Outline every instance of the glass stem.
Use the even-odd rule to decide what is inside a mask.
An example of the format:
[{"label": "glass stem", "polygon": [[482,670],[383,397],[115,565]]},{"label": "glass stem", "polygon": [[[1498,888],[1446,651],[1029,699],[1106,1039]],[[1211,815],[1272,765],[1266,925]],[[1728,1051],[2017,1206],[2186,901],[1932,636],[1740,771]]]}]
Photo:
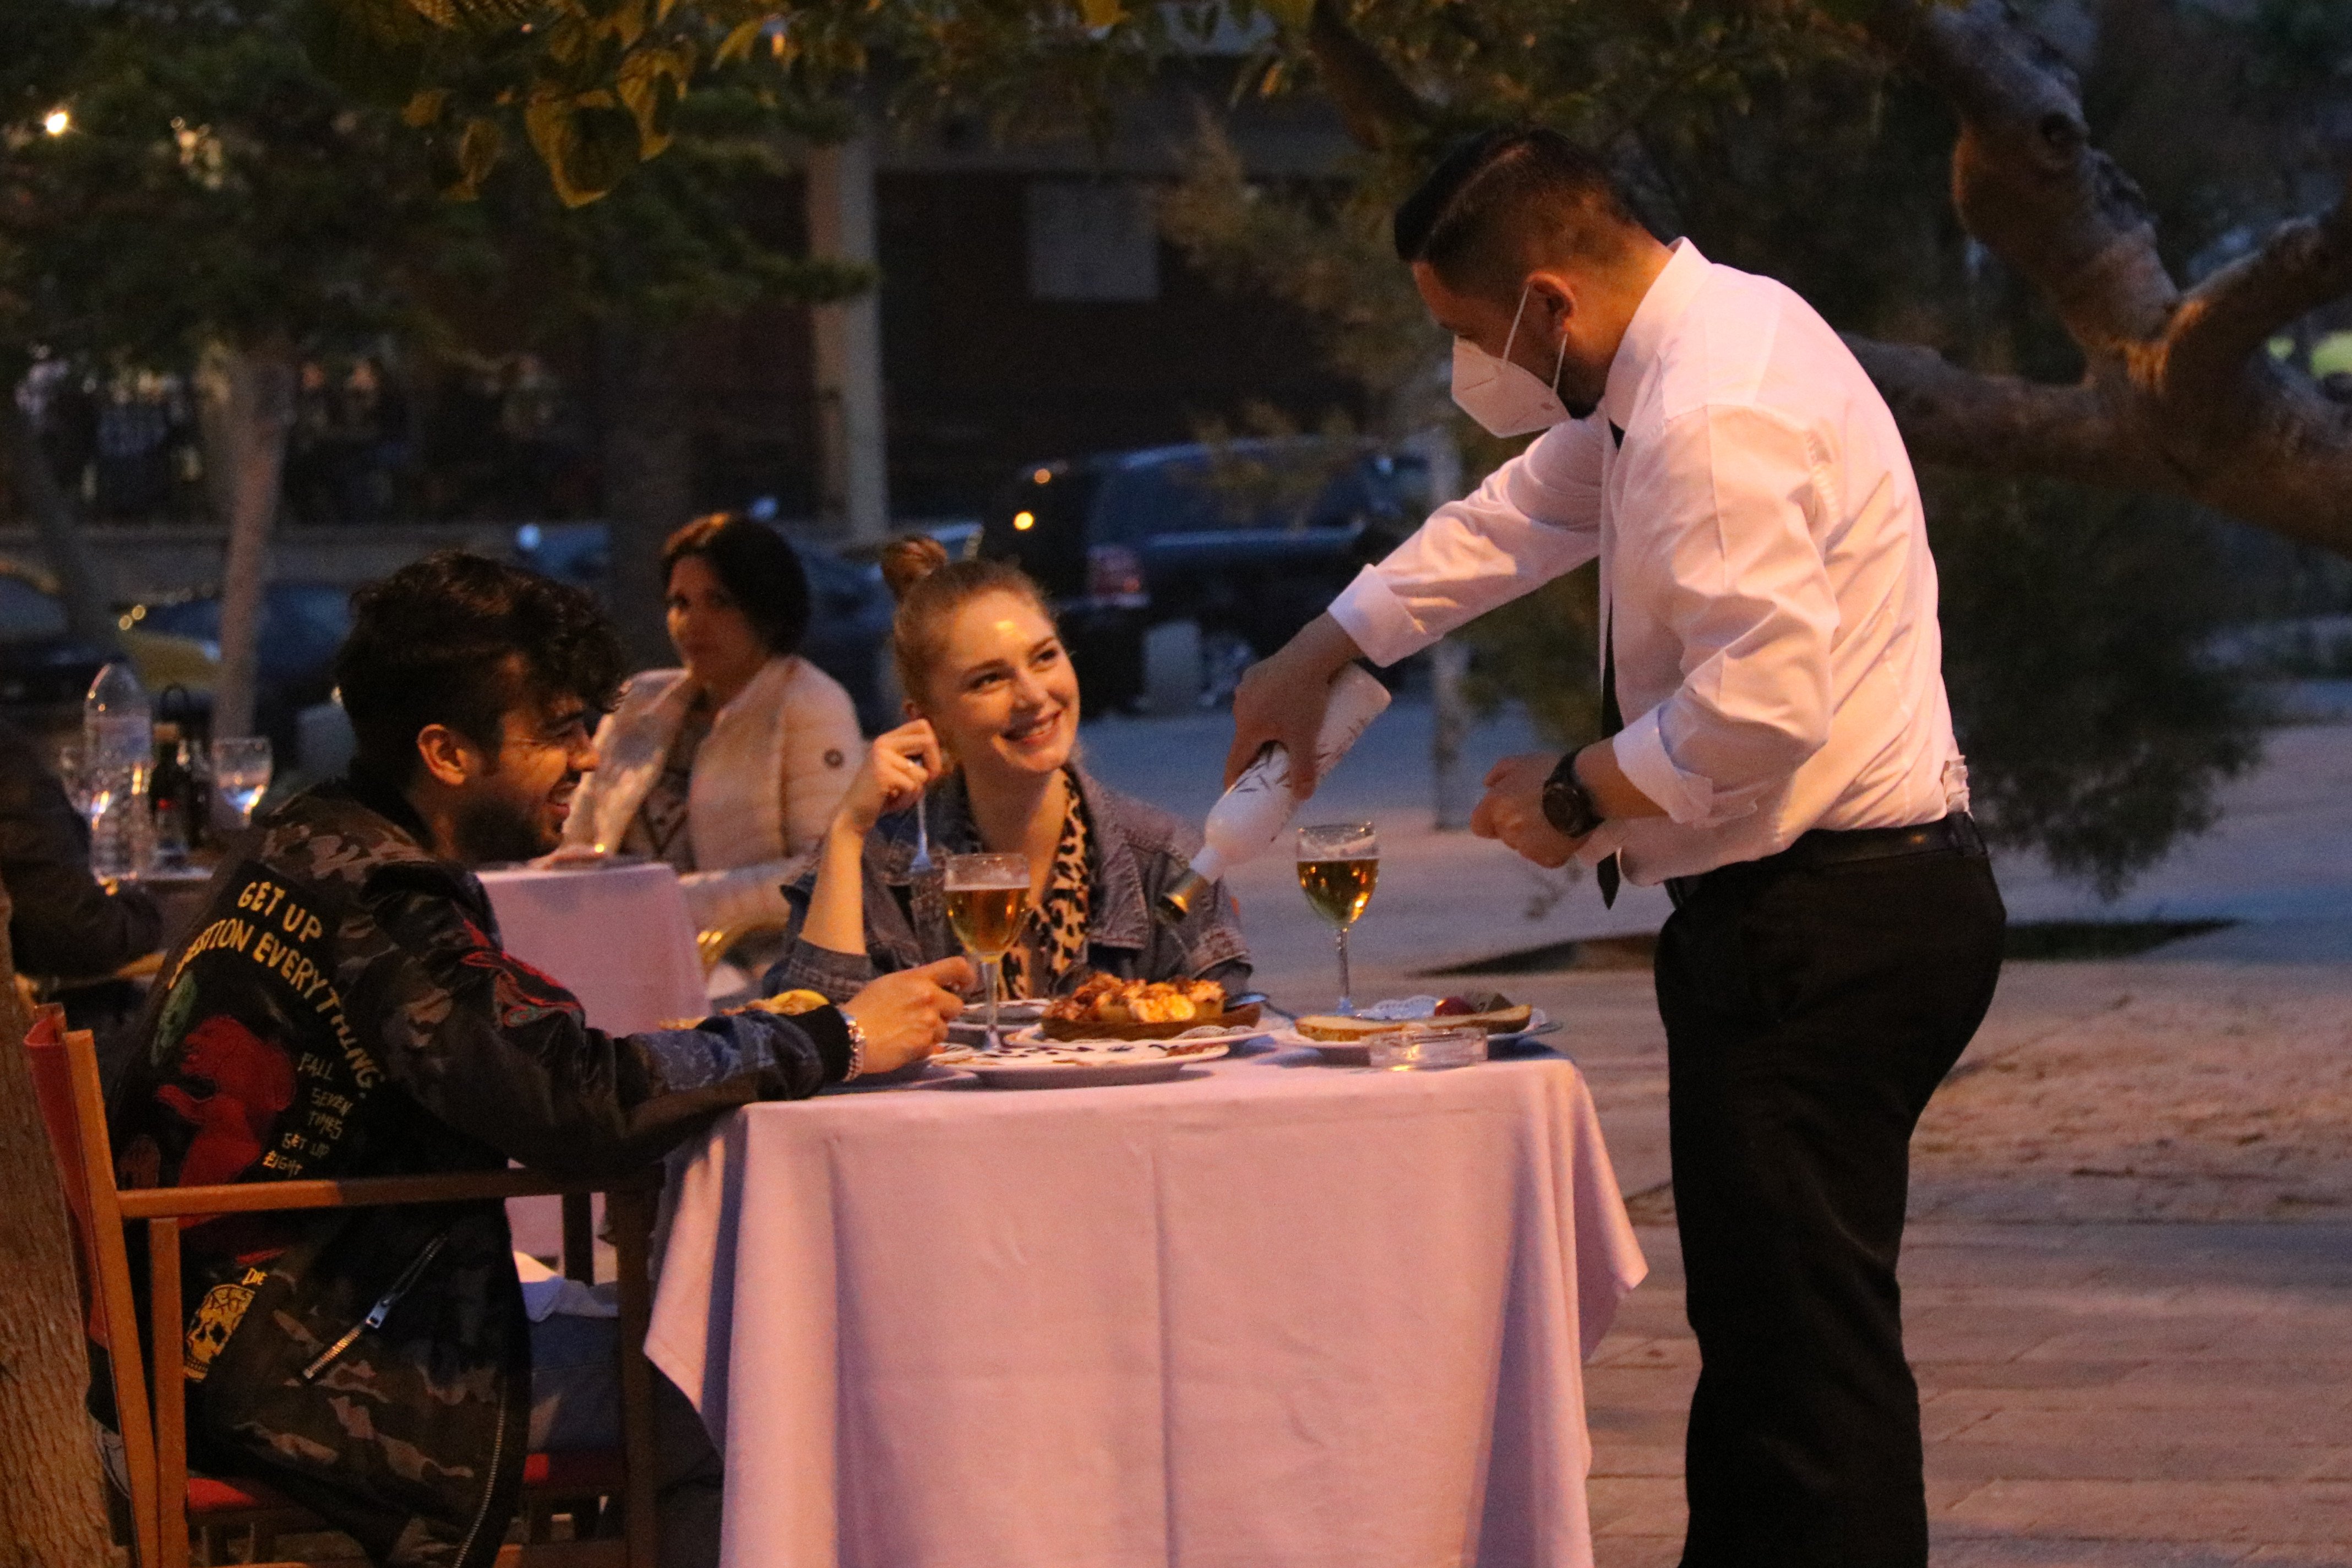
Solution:
[{"label": "glass stem", "polygon": [[1352,1015],[1351,986],[1349,963],[1348,928],[1342,925],[1337,932],[1336,946],[1339,983],[1337,1012],[1342,1016]]},{"label": "glass stem", "polygon": [[995,1051],[1001,1048],[998,1021],[998,996],[1001,957],[983,960],[983,983],[986,988],[986,1023],[989,1050]]}]

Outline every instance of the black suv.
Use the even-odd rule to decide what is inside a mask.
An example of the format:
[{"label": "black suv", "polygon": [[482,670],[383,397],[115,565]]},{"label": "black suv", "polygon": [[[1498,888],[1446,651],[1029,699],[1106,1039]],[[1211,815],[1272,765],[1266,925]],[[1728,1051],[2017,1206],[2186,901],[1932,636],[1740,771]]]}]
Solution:
[{"label": "black suv", "polygon": [[1160,623],[1189,619],[1200,627],[1205,701],[1225,698],[1246,663],[1274,651],[1328,605],[1362,565],[1379,558],[1420,523],[1426,509],[1426,469],[1421,458],[1331,437],[1287,437],[1158,447],[1028,465],[1003,489],[984,517],[982,554],[1016,562],[1051,595],[1094,711],[1130,706],[1144,691],[1144,636]]}]

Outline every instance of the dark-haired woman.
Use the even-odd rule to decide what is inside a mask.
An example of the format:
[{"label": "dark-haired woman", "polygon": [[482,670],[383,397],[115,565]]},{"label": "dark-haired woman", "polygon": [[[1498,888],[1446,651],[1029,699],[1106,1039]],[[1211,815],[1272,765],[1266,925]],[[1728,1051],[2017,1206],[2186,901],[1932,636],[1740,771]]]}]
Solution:
[{"label": "dark-haired woman", "polygon": [[764,982],[770,994],[794,987],[845,998],[875,976],[961,952],[945,914],[942,871],[914,876],[918,805],[925,811],[934,864],[956,853],[1021,853],[1030,865],[1032,912],[1003,972],[1012,996],[1059,995],[1092,971],[1142,980],[1216,979],[1232,994],[1246,987],[1251,964],[1232,901],[1222,894],[1172,928],[1153,918],[1152,900],[1183,877],[1199,837],[1169,814],[1094,780],[1074,758],[1080,709],[1077,681],[1040,590],[1016,568],[994,562],[950,560],[935,540],[896,540],[884,552],[883,572],[898,599],[893,648],[911,721],[873,742],[825,836],[815,869],[788,894],[799,916],[790,946]]},{"label": "dark-haired woman", "polygon": [[670,536],[663,555],[669,636],[684,667],[638,674],[595,738],[598,765],[582,786],[565,831],[566,852],[635,853],[667,861],[679,870],[698,928],[706,931],[784,924],[790,914],[781,887],[800,875],[835,813],[864,746],[853,703],[843,687],[796,653],[810,617],[807,577],[790,545],[771,529],[747,519],[721,513],[695,521]]}]

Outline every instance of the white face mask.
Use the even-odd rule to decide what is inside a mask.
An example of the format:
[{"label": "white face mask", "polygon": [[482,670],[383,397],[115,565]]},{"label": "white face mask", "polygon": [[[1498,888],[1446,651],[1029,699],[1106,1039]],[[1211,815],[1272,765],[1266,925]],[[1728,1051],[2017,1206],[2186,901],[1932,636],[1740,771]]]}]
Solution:
[{"label": "white face mask", "polygon": [[1564,360],[1564,337],[1550,385],[1507,357],[1527,302],[1528,289],[1524,287],[1502,357],[1494,356],[1465,339],[1454,340],[1451,387],[1453,401],[1491,435],[1501,437],[1523,435],[1561,424],[1572,417],[1556,392]]}]

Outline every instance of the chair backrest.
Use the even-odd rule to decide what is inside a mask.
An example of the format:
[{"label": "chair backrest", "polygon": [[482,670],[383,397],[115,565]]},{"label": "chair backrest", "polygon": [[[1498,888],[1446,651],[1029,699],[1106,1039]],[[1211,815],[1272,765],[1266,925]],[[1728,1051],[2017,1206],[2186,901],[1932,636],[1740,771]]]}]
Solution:
[{"label": "chair backrest", "polygon": [[47,1134],[74,1236],[79,1264],[78,1278],[88,1331],[96,1343],[110,1342],[96,1285],[101,1268],[88,1180],[86,1153],[75,1109],[70,1065],[66,1048],[63,1008],[52,1003],[38,1008],[26,1039],[37,1103]]},{"label": "chair backrest", "polygon": [[153,1518],[158,1481],[145,1371],[94,1044],[88,1033],[66,1031],[62,1008],[53,1005],[39,1009],[26,1041],[35,1094],[49,1138],[77,1245],[79,1279],[89,1338],[108,1352],[141,1562],[158,1562],[159,1541]]}]

